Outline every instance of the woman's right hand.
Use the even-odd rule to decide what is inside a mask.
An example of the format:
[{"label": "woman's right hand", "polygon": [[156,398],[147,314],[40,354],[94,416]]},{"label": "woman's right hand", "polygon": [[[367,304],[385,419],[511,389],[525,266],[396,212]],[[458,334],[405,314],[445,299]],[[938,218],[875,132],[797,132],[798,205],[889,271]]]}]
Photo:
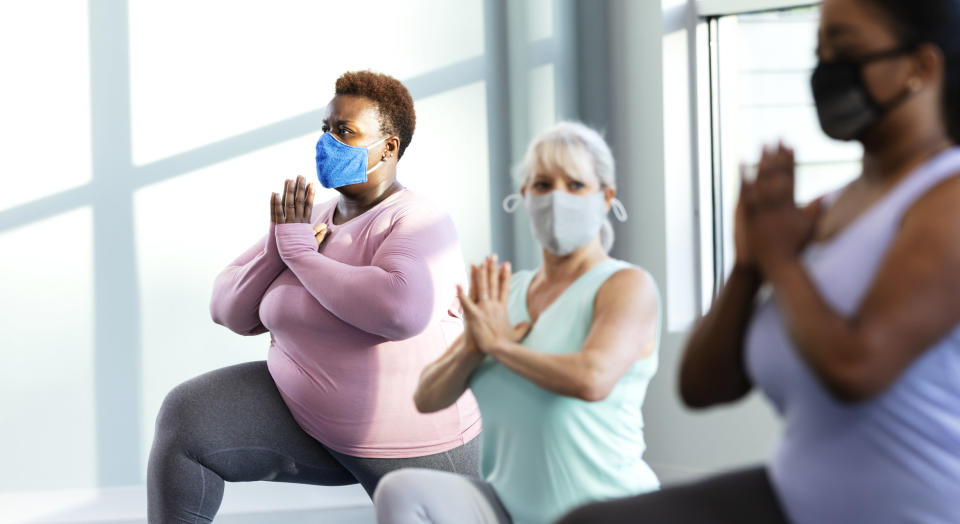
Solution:
[{"label": "woman's right hand", "polygon": [[471,266],[471,292],[468,296],[458,285],[459,298],[463,308],[466,320],[466,332],[468,339],[472,338],[478,350],[485,354],[504,346],[504,342],[515,343],[522,340],[530,328],[530,323],[522,323],[515,326],[510,323],[507,308],[509,297],[509,285],[512,273],[509,263],[499,264],[495,254],[486,258],[480,266]]},{"label": "woman's right hand", "polygon": [[[299,176],[294,180],[286,179],[282,197],[276,193],[272,193],[270,202],[271,222],[275,224],[296,223],[310,223],[315,193],[315,185],[307,183],[303,176]],[[314,233],[318,234],[316,227]]]}]

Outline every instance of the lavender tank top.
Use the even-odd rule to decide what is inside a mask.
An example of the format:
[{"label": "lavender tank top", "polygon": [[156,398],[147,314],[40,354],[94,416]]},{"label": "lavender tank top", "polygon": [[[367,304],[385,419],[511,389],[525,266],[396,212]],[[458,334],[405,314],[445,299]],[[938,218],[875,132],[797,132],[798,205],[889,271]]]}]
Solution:
[{"label": "lavender tank top", "polygon": [[[746,368],[754,383],[768,396],[784,419],[784,433],[769,467],[775,489],[790,519],[797,523],[960,523],[960,325],[923,353],[885,393],[866,402],[849,406],[833,399],[797,353],[772,297],[761,294],[746,335]],[[905,211],[936,184],[960,172],[960,147],[941,153],[916,170],[844,230],[827,241],[809,246],[802,255],[803,263],[823,299],[841,315],[854,316],[870,288],[881,263],[898,232]],[[836,193],[827,198],[828,205]]]}]

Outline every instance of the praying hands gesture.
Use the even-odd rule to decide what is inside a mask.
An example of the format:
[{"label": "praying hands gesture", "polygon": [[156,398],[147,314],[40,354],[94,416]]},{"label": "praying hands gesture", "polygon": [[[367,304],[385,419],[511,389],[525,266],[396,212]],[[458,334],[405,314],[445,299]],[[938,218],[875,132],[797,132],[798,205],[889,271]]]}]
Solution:
[{"label": "praying hands gesture", "polygon": [[819,213],[819,200],[805,207],[797,207],[794,197],[794,151],[780,143],[776,148],[764,148],[756,180],[752,182],[742,181],[740,200],[736,214],[735,235],[739,262],[755,263],[768,279],[786,262],[793,261],[812,238]]},{"label": "praying hands gesture", "polygon": [[485,354],[489,354],[493,350],[506,344],[519,342],[525,337],[530,328],[530,323],[522,323],[515,326],[510,323],[507,311],[509,296],[509,287],[512,274],[509,263],[498,264],[497,256],[488,256],[480,266],[471,265],[471,286],[469,297],[460,285],[458,288],[458,296],[464,311],[466,330],[466,334],[478,350]]},{"label": "praying hands gesture", "polygon": [[[282,197],[276,193],[272,193],[270,202],[271,214],[271,222],[275,224],[304,223],[310,223],[312,213],[315,190],[314,184],[307,184],[303,176],[298,176],[296,181],[286,179]],[[322,243],[328,232],[327,224],[321,223],[314,226],[313,231],[318,244]]]}]

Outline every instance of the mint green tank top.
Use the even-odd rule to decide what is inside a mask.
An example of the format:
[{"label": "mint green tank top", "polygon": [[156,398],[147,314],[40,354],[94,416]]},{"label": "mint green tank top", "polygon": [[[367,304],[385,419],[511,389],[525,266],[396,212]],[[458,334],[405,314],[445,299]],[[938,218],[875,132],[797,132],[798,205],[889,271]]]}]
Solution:
[{"label": "mint green tank top", "polygon": [[[645,448],[641,408],[649,381],[656,371],[658,361],[656,346],[652,355],[634,363],[607,398],[597,402],[589,402],[548,392],[487,356],[471,377],[470,386],[480,406],[483,428],[482,474],[492,485],[516,524],[535,524],[552,522],[571,509],[590,501],[627,496],[658,489],[658,479],[642,458]],[[592,325],[595,295],[607,278],[631,264],[609,258],[590,269],[564,291],[541,315],[522,343],[529,348],[546,353],[565,354],[580,351]],[[511,281],[508,314],[513,324],[530,321],[526,305],[527,293],[534,271],[515,273]]]}]

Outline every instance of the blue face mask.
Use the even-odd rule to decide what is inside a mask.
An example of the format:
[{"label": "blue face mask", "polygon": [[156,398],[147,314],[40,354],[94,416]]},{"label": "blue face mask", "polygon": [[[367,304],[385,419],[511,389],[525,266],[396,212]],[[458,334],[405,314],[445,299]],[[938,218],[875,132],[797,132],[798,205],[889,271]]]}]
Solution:
[{"label": "blue face mask", "polygon": [[369,149],[386,140],[386,137],[365,147],[350,146],[340,141],[329,132],[322,134],[316,145],[316,164],[319,181],[326,188],[334,188],[367,182],[367,176],[384,164],[385,158],[381,160],[376,166],[368,170],[367,165]]}]

